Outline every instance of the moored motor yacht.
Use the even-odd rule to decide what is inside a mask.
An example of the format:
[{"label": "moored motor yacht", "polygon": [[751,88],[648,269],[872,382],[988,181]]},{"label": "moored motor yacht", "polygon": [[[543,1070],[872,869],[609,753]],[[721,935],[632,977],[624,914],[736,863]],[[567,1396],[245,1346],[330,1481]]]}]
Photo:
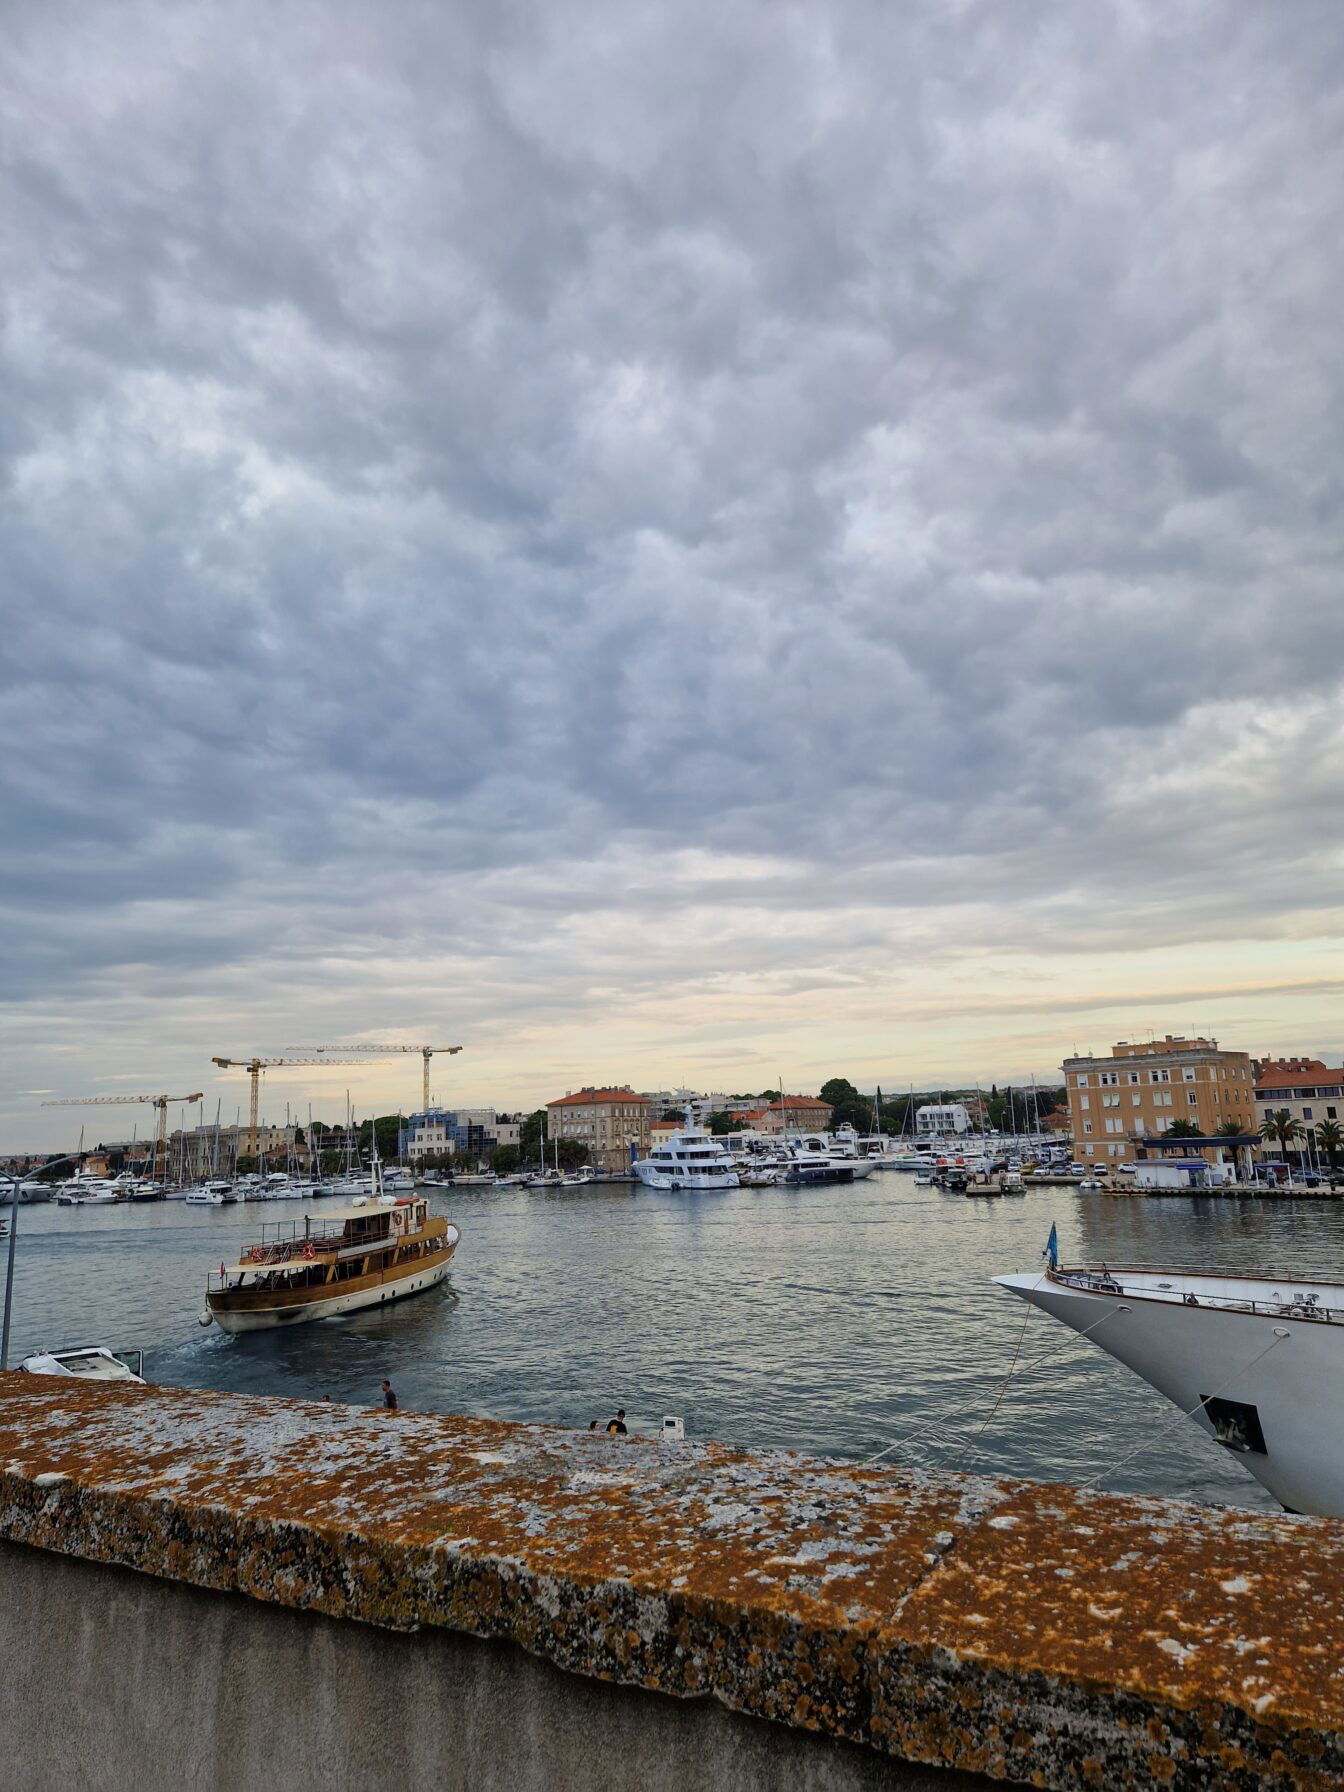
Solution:
[{"label": "moored motor yacht", "polygon": [[[855,1181],[871,1176],[877,1165],[870,1159],[861,1159],[854,1148],[855,1133],[840,1128],[832,1139],[821,1133],[807,1133],[787,1142],[787,1165],[783,1181]],[[810,1173],[805,1176],[795,1176],[792,1172],[804,1169]]]},{"label": "moored motor yacht", "polygon": [[647,1158],[637,1161],[634,1166],[639,1181],[648,1187],[663,1190],[722,1190],[739,1187],[739,1176],[733,1157],[720,1141],[700,1127],[688,1125],[652,1149]]},{"label": "moored motor yacht", "polygon": [[1290,1512],[1344,1517],[1344,1285],[1290,1273],[1250,1276],[1119,1266],[1063,1268],[1052,1262],[1040,1271],[994,1278],[1003,1287],[1086,1336],[1175,1403],[1204,1433],[1237,1455],[1243,1467]]},{"label": "moored motor yacht", "polygon": [[17,1204],[22,1205],[51,1201],[52,1196],[52,1185],[29,1179],[8,1176],[0,1178],[0,1206]]},{"label": "moored motor yacht", "polygon": [[262,1225],[260,1241],[246,1248],[233,1268],[209,1277],[202,1324],[217,1323],[229,1333],[298,1324],[381,1305],[433,1288],[444,1280],[461,1235],[457,1227],[429,1213],[426,1199],[402,1195],[385,1201],[357,1199],[348,1206],[296,1221]]},{"label": "moored motor yacht", "polygon": [[216,1182],[209,1182],[191,1187],[182,1199],[188,1204],[216,1206],[235,1203],[238,1199],[230,1184]]}]

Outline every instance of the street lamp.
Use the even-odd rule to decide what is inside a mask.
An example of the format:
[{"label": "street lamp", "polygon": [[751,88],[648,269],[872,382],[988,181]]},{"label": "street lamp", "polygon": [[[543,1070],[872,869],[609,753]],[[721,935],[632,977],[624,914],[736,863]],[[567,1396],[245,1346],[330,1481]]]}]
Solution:
[{"label": "street lamp", "polygon": [[[19,1198],[21,1178],[16,1175],[14,1179],[14,1187],[7,1262],[7,1269],[3,1315],[3,1324],[0,1330],[0,1372],[4,1372],[8,1367],[16,1247],[20,1202]],[[59,1157],[42,1166],[43,1170],[72,1161],[79,1153]]]}]

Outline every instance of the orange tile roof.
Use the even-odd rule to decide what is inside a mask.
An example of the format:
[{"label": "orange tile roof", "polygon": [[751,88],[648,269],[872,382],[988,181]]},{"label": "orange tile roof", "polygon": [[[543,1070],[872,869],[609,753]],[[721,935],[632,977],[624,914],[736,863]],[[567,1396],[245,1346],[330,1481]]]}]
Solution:
[{"label": "orange tile roof", "polygon": [[795,1110],[801,1108],[823,1109],[829,1112],[832,1104],[815,1097],[801,1096],[786,1096],[780,1101],[771,1102],[765,1111]]},{"label": "orange tile roof", "polygon": [[1336,1085],[1344,1083],[1344,1067],[1332,1068],[1322,1064],[1308,1069],[1278,1070],[1264,1066],[1254,1085],[1257,1096],[1266,1090],[1289,1087],[1305,1087],[1312,1088],[1324,1085]]},{"label": "orange tile roof", "polygon": [[646,1097],[636,1094],[628,1088],[599,1088],[581,1090],[547,1103],[547,1109],[568,1105],[593,1105],[600,1102],[632,1104],[650,1106]]}]

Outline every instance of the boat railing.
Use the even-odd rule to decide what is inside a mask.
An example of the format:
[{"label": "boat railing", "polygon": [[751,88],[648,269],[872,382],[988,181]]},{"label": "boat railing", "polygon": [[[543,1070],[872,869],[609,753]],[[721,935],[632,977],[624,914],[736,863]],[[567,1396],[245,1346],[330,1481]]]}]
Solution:
[{"label": "boat railing", "polygon": [[[1293,1295],[1270,1299],[1205,1293],[1172,1284],[1168,1286],[1125,1286],[1122,1269],[1117,1271],[1103,1270],[1062,1270],[1051,1272],[1051,1281],[1085,1291],[1121,1295],[1167,1304],[1176,1304],[1276,1318],[1286,1317],[1344,1324],[1344,1309],[1322,1306],[1317,1295],[1307,1291],[1296,1291]],[[1284,1278],[1290,1285],[1293,1278]]]}]

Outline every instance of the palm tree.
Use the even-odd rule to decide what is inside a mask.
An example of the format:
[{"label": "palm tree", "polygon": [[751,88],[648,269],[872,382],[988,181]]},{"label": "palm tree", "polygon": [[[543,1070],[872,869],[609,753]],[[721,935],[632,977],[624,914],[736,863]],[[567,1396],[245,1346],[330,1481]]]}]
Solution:
[{"label": "palm tree", "polygon": [[1336,1154],[1344,1144],[1344,1131],[1337,1120],[1327,1119],[1318,1123],[1315,1130],[1317,1144],[1325,1150],[1332,1177],[1334,1172]]},{"label": "palm tree", "polygon": [[1226,1137],[1238,1137],[1243,1136],[1243,1124],[1235,1119],[1228,1118],[1223,1120],[1215,1130],[1215,1136]]},{"label": "palm tree", "polygon": [[1198,1128],[1187,1120],[1182,1119],[1175,1121],[1166,1128],[1165,1138],[1193,1138],[1201,1136]]},{"label": "palm tree", "polygon": [[[1288,1158],[1288,1148],[1293,1141],[1301,1137],[1304,1131],[1303,1125],[1286,1108],[1270,1111],[1257,1129],[1259,1136],[1267,1141],[1277,1141],[1283,1151],[1286,1161]],[[1289,1176],[1291,1180],[1291,1165],[1289,1161]]]}]

